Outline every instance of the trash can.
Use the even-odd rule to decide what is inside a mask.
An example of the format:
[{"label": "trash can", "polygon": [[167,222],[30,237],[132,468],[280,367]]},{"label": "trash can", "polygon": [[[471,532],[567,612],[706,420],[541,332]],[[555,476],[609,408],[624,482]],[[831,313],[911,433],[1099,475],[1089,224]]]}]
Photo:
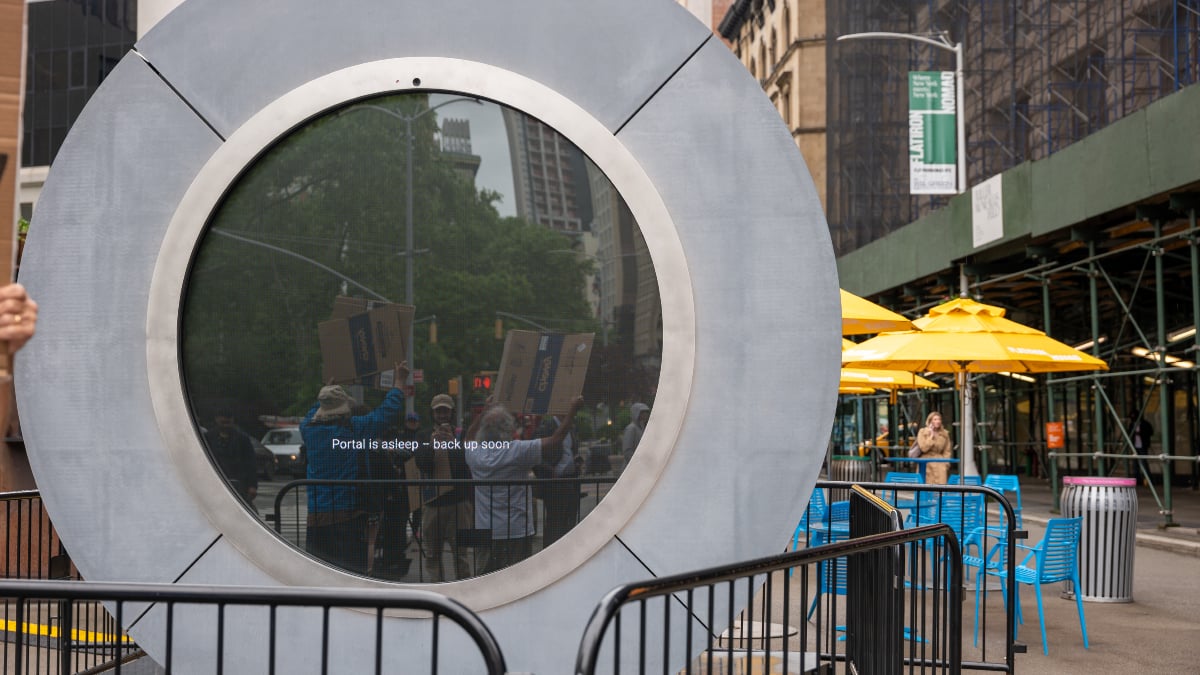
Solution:
[{"label": "trash can", "polygon": [[[862,457],[855,455],[833,455],[829,467],[829,479],[833,481],[845,481],[868,482],[873,480],[874,468],[873,458],[867,457]],[[831,490],[830,502],[849,500],[849,490],[843,489]]]},{"label": "trash can", "polygon": [[[1060,497],[1062,512],[1065,517],[1083,517],[1079,556],[1080,594],[1082,600],[1094,602],[1133,602],[1132,591],[1136,529],[1138,510],[1135,478],[1073,477],[1063,477],[1063,486]],[[1071,594],[1071,582],[1066,582],[1063,594]]]}]

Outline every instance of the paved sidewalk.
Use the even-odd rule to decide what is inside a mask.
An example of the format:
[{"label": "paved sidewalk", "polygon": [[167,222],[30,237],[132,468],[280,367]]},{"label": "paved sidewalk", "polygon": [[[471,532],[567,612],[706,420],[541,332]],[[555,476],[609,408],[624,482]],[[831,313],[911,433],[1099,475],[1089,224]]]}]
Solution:
[{"label": "paved sidewalk", "polygon": [[[1094,675],[1107,672],[1200,673],[1200,579],[1200,493],[1189,488],[1173,490],[1173,519],[1179,527],[1161,528],[1165,520],[1149,487],[1138,487],[1139,505],[1134,564],[1133,603],[1083,602],[1084,612],[1088,627],[1089,649],[1083,647],[1075,601],[1061,597],[1059,584],[1045,585],[1043,591],[1050,654],[1043,655],[1035,595],[1030,587],[1020,588],[1025,623],[1018,628],[1018,641],[1027,645],[1028,652],[1016,655],[1015,672],[1021,675]],[[1046,519],[1060,515],[1051,513],[1052,495],[1048,479],[1022,478],[1023,521],[1029,532],[1029,545],[1041,539]],[[974,595],[968,592],[964,604],[964,648],[970,648]],[[1002,612],[1000,601],[992,593],[989,599],[990,612]]]}]

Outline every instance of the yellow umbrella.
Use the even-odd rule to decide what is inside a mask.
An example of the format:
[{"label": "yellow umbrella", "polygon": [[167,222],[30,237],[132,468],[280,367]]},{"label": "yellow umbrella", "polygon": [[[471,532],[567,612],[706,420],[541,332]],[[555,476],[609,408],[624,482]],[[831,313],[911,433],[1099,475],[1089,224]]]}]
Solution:
[{"label": "yellow umbrella", "polygon": [[912,322],[921,330],[885,333],[843,350],[842,361],[846,367],[892,369],[916,372],[1062,372],[1088,370],[1108,370],[1105,362],[1051,338],[1041,331],[1004,318],[1004,309],[967,299],[959,298],[933,308],[928,315]]},{"label": "yellow umbrella", "polygon": [[[920,330],[882,334],[844,350],[842,356],[843,367],[896,369],[914,372],[1063,372],[1089,370],[1108,370],[1105,362],[1051,338],[1040,331],[1004,318],[1005,309],[963,298],[959,298],[933,308],[927,316],[913,322]],[[973,433],[963,435],[962,451],[965,474],[974,475],[973,454]],[[964,429],[973,429],[969,394],[963,401]]]},{"label": "yellow umbrella", "polygon": [[[863,394],[876,393],[876,389],[886,389],[894,392],[898,389],[937,388],[937,384],[916,374],[897,370],[849,368],[842,368],[839,386],[839,393],[846,394]],[[842,342],[842,349],[855,348],[857,344],[843,337]]]},{"label": "yellow umbrella", "polygon": [[842,335],[849,335],[877,333],[886,331],[907,330],[912,328],[912,323],[906,318],[879,305],[839,288],[841,297]]},{"label": "yellow umbrella", "polygon": [[916,374],[898,370],[843,368],[841,372],[840,386],[859,387],[868,387],[880,389],[937,388],[937,384]]}]

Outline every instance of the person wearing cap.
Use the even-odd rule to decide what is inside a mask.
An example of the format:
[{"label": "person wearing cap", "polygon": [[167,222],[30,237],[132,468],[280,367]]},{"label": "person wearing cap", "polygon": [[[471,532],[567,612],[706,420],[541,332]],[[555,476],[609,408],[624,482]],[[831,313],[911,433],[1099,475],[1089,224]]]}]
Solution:
[{"label": "person wearing cap", "polygon": [[[467,486],[422,486],[421,546],[424,568],[430,581],[438,582],[470,577],[470,562],[467,550],[458,539],[459,530],[473,528],[473,515]],[[424,479],[469,479],[471,475],[466,463],[461,435],[455,432],[455,402],[449,394],[439,394],[431,400],[433,428],[427,442],[422,442],[415,452],[416,463]],[[444,568],[443,551],[448,545],[454,561],[454,577],[449,577]]]},{"label": "person wearing cap", "polygon": [[[360,461],[370,442],[376,441],[393,425],[404,403],[404,395],[398,388],[391,389],[377,408],[361,415],[363,406],[339,385],[328,385],[320,390],[317,403],[307,413],[299,426],[307,452],[307,478],[315,480],[331,480],[352,481],[360,478]],[[357,489],[349,485],[314,485],[308,487],[306,550],[319,558],[353,572],[364,573],[367,568],[367,514],[363,509]],[[410,372],[406,361],[395,367],[395,382],[404,382]]]}]

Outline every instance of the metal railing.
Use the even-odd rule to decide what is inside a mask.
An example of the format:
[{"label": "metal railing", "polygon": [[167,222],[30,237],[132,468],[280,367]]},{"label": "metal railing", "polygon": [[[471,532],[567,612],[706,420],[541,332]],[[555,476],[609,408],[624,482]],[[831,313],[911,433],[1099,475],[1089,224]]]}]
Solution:
[{"label": "metal railing", "polygon": [[[920,545],[931,540],[953,552],[959,551],[952,530],[943,524],[849,539],[803,550],[624,585],[610,591],[600,602],[586,628],[576,657],[576,675],[630,672],[696,675],[717,673],[825,671],[846,660],[844,626],[823,622],[824,612],[818,613],[815,624],[803,618],[811,597],[820,586],[820,574],[845,559],[885,549]],[[928,587],[946,587],[944,610],[950,622],[945,634],[935,639],[948,646],[961,638],[960,564],[943,567],[950,572],[938,579],[921,575],[921,584],[906,585],[910,601],[922,602]],[[960,673],[951,649],[944,654],[905,655],[894,671]],[[922,611],[918,625],[891,626],[914,639],[929,641],[935,634],[935,624],[923,620],[931,615]],[[874,571],[889,576],[897,572],[892,566]],[[683,639],[673,644],[669,636],[683,630]],[[904,570],[915,570],[917,566],[903,565]],[[672,621],[687,622],[679,628]]]},{"label": "metal railing", "polygon": [[50,521],[37,489],[0,493],[0,535],[5,543],[4,551],[0,558],[0,578],[13,579],[60,579],[77,577],[68,555]]},{"label": "metal railing", "polygon": [[[405,494],[404,506],[362,513],[367,533],[362,560],[343,566],[370,577],[417,583],[448,581],[497,570],[492,541],[525,539],[519,557],[530,556],[547,547],[586,517],[603,499],[617,479],[611,476],[568,478],[536,478],[510,480],[438,479],[340,480],[300,479],[281,485],[273,500],[273,511],[262,516],[286,541],[319,557],[329,558],[308,545],[308,492],[312,489],[353,489],[358,496],[372,492],[388,495],[397,502]],[[441,493],[440,487],[464,491],[465,508],[414,509],[422,489]],[[493,501],[502,502],[506,507],[477,516],[475,497],[480,491]],[[407,560],[400,569],[382,566],[386,551],[392,558],[399,556]],[[497,519],[493,513],[506,513],[510,518]],[[433,534],[450,530],[454,537]],[[507,563],[516,562],[510,554]],[[519,520],[512,515],[520,511]]]},{"label": "metal railing", "polygon": [[[5,674],[18,675],[56,673],[111,672],[119,675],[129,662],[143,655],[128,637],[108,626],[91,626],[81,619],[100,603],[108,604],[119,625],[147,612],[146,602],[163,612],[161,634],[145,635],[148,630],[142,623],[142,640],[162,646],[162,667],[169,675],[177,666],[199,673],[202,664],[178,655],[203,653],[216,674],[235,664],[228,663],[226,649],[240,633],[267,628],[252,635],[256,651],[253,671],[266,673],[289,672],[278,635],[298,617],[313,621],[312,607],[320,610],[319,645],[308,645],[316,650],[316,660],[307,663],[320,673],[345,671],[334,655],[330,610],[346,608],[368,613],[374,620],[372,672],[438,673],[443,619],[460,627],[480,653],[483,673],[501,675],[507,671],[502,651],[489,629],[475,614],[457,602],[434,592],[404,589],[368,590],[304,588],[259,588],[223,586],[0,580],[0,595],[13,618],[6,622]],[[432,616],[427,655],[389,648],[382,629],[386,610],[409,610]],[[212,645],[197,645],[195,631],[186,632],[189,644],[180,644],[175,628],[204,610],[201,620],[212,618]],[[89,667],[83,661],[96,652],[99,643],[111,646],[107,662]],[[233,612],[231,608],[259,608],[257,613]],[[250,671],[250,665],[240,661],[236,669]]]},{"label": "metal railing", "polygon": [[[852,672],[869,673],[898,673],[903,663],[904,636],[905,583],[906,579],[904,549],[900,546],[883,547],[848,557],[846,568],[846,653],[848,666]],[[853,539],[902,529],[899,510],[856,485],[849,494],[849,537]],[[951,650],[960,652],[948,656],[949,663],[958,663],[961,659],[961,642],[951,641]]]},{"label": "metal railing", "polygon": [[[1016,542],[1028,538],[1028,533],[1017,526],[1016,514],[1012,505],[1002,493],[985,486],[916,484],[877,482],[822,481],[817,482],[815,489],[850,490],[857,486],[908,512],[906,527],[937,522],[947,525],[964,538],[973,533],[975,524],[967,522],[965,510],[951,516],[949,511],[943,511],[943,496],[955,496],[960,500],[969,495],[982,495],[985,516],[983,527],[971,539],[972,551],[982,557],[999,544],[1005,548],[1004,568],[1010,579],[1014,577]],[[962,666],[964,670],[1014,672],[1016,653],[1025,653],[1027,646],[1016,641],[1015,603],[1017,584],[1008,584],[1002,606],[982,602],[978,620],[979,642],[966,649]],[[933,545],[913,549],[912,561],[918,568],[927,565],[937,568],[954,558],[961,563],[961,554],[953,555]],[[831,514],[827,511],[824,522],[816,518],[821,527],[809,529],[800,543],[805,546],[820,542],[819,535],[822,527],[832,527]],[[964,579],[973,591],[975,579]],[[919,640],[909,645],[924,645]]]}]

